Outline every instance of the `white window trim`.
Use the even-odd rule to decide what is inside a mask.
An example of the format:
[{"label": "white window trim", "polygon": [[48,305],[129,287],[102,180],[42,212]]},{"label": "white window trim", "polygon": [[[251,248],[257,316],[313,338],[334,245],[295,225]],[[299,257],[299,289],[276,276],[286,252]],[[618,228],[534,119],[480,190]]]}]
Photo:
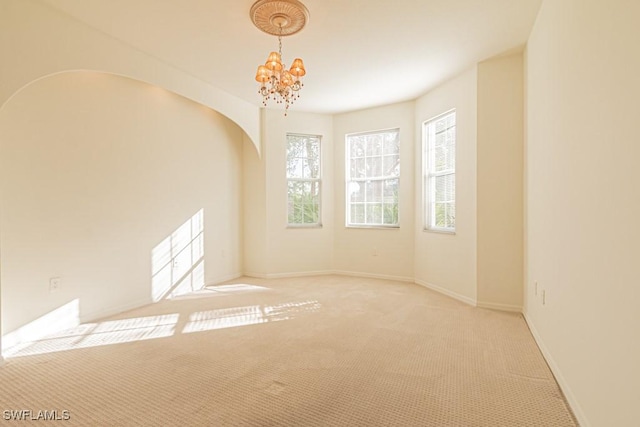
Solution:
[{"label": "white window trim", "polygon": [[287,188],[290,181],[307,182],[317,182],[319,195],[318,206],[318,222],[314,223],[296,224],[298,223],[289,223],[288,216],[288,192],[285,198],[285,205],[286,219],[285,217],[286,228],[291,229],[306,229],[321,228],[323,227],[322,220],[322,194],[323,188],[322,184],[323,158],[322,139],[322,135],[288,132],[290,133],[286,133],[285,164],[286,164],[286,160],[288,145],[288,136],[311,137],[318,138],[319,149],[319,169],[318,178],[290,178],[287,176],[286,167],[285,168],[285,177]]},{"label": "white window trim", "polygon": [[[453,108],[427,120],[422,123],[422,164],[423,186],[422,196],[423,200],[423,231],[455,235],[457,227],[449,228],[431,226],[431,221],[433,213],[431,207],[430,198],[429,196],[435,194],[435,190],[428,187],[435,185],[435,180],[430,179],[438,176],[451,175],[456,175],[456,168],[430,173],[428,166],[428,136],[426,131],[428,124],[448,115],[452,113],[456,113],[456,139],[455,143],[456,155],[456,164],[457,162],[457,116],[456,109]],[[457,213],[457,206],[456,199],[447,202],[453,202],[456,206]]]},{"label": "white window trim", "polygon": [[398,224],[350,224],[349,221],[351,214],[351,204],[349,200],[349,192],[348,187],[350,181],[358,182],[373,181],[384,181],[390,179],[398,179],[398,185],[400,187],[401,177],[389,176],[377,178],[362,178],[350,179],[350,159],[348,139],[350,137],[375,134],[394,131],[400,132],[400,127],[393,127],[369,131],[345,134],[344,154],[345,163],[345,228],[354,229],[389,229],[394,230],[400,228],[400,201],[398,196]]}]

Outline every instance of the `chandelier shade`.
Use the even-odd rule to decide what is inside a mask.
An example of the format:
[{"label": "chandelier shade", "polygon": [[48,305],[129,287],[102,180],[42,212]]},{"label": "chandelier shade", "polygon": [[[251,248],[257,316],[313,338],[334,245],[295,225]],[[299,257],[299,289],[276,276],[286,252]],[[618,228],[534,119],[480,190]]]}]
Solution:
[{"label": "chandelier shade", "polygon": [[258,68],[257,73],[255,78],[259,83],[263,83],[263,84],[269,81],[270,77],[270,73],[268,68],[264,65],[260,65]]},{"label": "chandelier shade", "polygon": [[260,85],[258,92],[263,97],[263,106],[267,107],[268,101],[272,100],[279,104],[285,104],[285,116],[290,106],[300,96],[299,92],[303,86],[302,77],[306,75],[306,70],[302,59],[296,57],[288,70],[282,59],[282,37],[297,33],[304,28],[309,17],[308,9],[298,0],[257,0],[249,11],[252,21],[257,28],[268,34],[277,35],[278,39],[278,51],[271,51],[265,63],[258,66],[255,79]]},{"label": "chandelier shade", "polygon": [[306,73],[303,62],[301,58],[296,58],[293,62],[290,70],[291,74],[297,77],[301,77],[305,75]]},{"label": "chandelier shade", "polygon": [[268,69],[272,71],[278,71],[282,70],[283,66],[283,65],[281,61],[281,54],[277,52],[271,52],[265,64]]}]

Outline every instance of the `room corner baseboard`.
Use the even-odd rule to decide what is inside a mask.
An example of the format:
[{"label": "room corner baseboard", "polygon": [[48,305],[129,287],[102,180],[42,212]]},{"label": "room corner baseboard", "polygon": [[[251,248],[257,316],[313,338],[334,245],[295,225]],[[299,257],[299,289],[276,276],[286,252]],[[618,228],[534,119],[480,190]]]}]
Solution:
[{"label": "room corner baseboard", "polygon": [[569,406],[581,427],[589,427],[591,426],[569,385],[562,374],[557,364],[546,346],[537,330],[527,315],[526,311],[523,311],[523,316],[528,327],[555,378],[564,395]]},{"label": "room corner baseboard", "polygon": [[349,276],[354,277],[358,277],[378,279],[405,282],[413,283],[414,279],[411,277],[399,276],[370,273],[352,271],[340,270],[334,270],[328,274],[331,274]]},{"label": "room corner baseboard", "polygon": [[248,275],[249,274],[244,274],[240,272],[235,272],[237,273],[233,273],[226,275],[217,277],[210,280],[209,280],[205,286],[213,286],[221,284],[225,282],[237,279],[243,276],[244,275]]},{"label": "room corner baseboard", "polygon": [[252,278],[267,279],[267,275],[263,273],[245,272],[241,275]]},{"label": "room corner baseboard", "polygon": [[[3,356],[1,354],[0,357],[0,367],[1,367],[5,364],[5,360]],[[1,352],[1,348],[0,350]]]},{"label": "room corner baseboard", "polygon": [[485,302],[477,301],[477,307],[481,308],[497,310],[502,311],[522,313],[522,306],[497,303]]},{"label": "room corner baseboard", "polygon": [[415,279],[414,283],[432,290],[455,299],[465,303],[471,306],[476,307],[478,303],[473,299],[468,297],[454,292],[436,285],[431,284],[425,281],[419,280],[420,279]]}]

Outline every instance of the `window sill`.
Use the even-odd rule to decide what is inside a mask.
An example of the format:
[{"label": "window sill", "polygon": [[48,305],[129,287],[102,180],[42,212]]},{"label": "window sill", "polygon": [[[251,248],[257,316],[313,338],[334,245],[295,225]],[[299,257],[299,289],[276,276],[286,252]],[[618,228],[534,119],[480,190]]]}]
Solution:
[{"label": "window sill", "polygon": [[319,229],[323,228],[322,224],[318,224],[300,225],[288,224],[285,229]]},{"label": "window sill", "polygon": [[346,225],[345,228],[348,229],[379,229],[392,230],[396,230],[400,229],[400,225]]},{"label": "window sill", "polygon": [[423,232],[427,232],[441,234],[452,235],[456,235],[456,231],[454,230],[439,229],[429,228],[425,228],[424,227]]}]

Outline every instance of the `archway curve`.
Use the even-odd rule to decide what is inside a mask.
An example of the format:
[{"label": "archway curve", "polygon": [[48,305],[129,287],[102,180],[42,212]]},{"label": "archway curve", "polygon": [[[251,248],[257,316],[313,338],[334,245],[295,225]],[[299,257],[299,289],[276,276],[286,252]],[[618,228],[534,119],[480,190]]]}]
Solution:
[{"label": "archway curve", "polygon": [[[261,156],[260,134],[259,130],[260,124],[260,108],[253,106],[244,106],[233,105],[234,101],[238,99],[227,93],[201,82],[199,90],[181,90],[141,78],[121,73],[97,69],[81,68],[56,71],[42,75],[25,83],[11,94],[0,106],[0,114],[13,98],[28,87],[40,81],[60,74],[86,72],[106,74],[125,78],[160,88],[174,94],[211,109],[224,116],[238,126],[252,143],[258,155]],[[207,93],[211,96],[201,96]],[[256,117],[251,121],[252,115]]]}]

